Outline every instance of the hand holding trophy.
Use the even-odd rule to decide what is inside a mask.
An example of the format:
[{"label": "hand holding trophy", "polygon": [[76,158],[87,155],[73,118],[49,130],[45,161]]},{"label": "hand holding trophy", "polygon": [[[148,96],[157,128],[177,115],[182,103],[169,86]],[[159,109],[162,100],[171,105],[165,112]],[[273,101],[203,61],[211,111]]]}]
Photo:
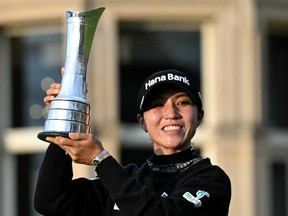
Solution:
[{"label": "hand holding trophy", "polygon": [[86,81],[87,67],[90,53],[94,36],[98,22],[105,8],[99,8],[91,11],[78,12],[66,11],[67,27],[67,39],[65,67],[65,71],[61,83],[61,89],[58,96],[52,100],[50,108],[44,127],[44,131],[38,134],[38,138],[45,141],[48,136],[52,137],[59,136],[67,137],[70,132],[90,133],[90,105],[86,99],[87,90],[86,89]]}]

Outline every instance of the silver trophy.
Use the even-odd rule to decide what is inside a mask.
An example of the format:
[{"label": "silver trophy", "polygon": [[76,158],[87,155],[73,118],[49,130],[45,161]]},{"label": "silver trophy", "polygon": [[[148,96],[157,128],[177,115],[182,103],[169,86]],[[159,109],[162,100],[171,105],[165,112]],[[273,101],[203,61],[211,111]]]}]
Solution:
[{"label": "silver trophy", "polygon": [[68,137],[69,132],[73,132],[90,133],[90,105],[86,99],[87,90],[86,89],[86,82],[87,66],[91,49],[94,36],[98,22],[105,8],[100,8],[90,11],[78,12],[66,11],[67,25],[67,43],[66,50],[65,71],[61,83],[61,89],[58,96],[51,101],[51,105],[44,127],[44,132],[38,133],[38,138],[45,141],[48,136],[53,137],[57,136]]}]

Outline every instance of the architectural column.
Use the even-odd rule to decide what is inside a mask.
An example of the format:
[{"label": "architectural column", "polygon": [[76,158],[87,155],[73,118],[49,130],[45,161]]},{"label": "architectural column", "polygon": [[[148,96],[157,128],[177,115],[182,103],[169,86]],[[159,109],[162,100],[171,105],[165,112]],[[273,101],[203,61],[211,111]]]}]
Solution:
[{"label": "architectural column", "polygon": [[255,201],[256,197],[255,192],[255,133],[259,117],[259,93],[260,89],[259,80],[259,71],[257,71],[257,52],[255,42],[257,38],[255,27],[255,22],[252,2],[248,1],[241,1],[241,3],[235,1],[219,11],[215,18],[203,25],[203,81],[205,116],[203,129],[207,131],[206,137],[203,144],[203,154],[211,158],[212,163],[220,165],[228,174],[232,183],[232,197],[229,215],[236,216],[240,215],[255,216]]}]

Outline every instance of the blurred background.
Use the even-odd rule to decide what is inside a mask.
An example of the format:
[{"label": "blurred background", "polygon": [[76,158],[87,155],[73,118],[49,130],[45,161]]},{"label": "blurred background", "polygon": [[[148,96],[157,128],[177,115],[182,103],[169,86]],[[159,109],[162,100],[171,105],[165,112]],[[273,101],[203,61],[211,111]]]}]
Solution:
[{"label": "blurred background", "polygon": [[[92,0],[0,0],[0,207],[0,216],[38,216],[33,207],[33,195],[39,167],[48,144],[37,139],[37,133],[42,132],[47,112],[43,100],[46,91],[52,82],[61,82],[60,68],[65,64],[66,38],[66,10],[78,11],[89,10],[104,6],[106,10],[101,18],[95,35],[88,68],[88,92],[87,99],[92,107],[92,123],[93,133],[97,134],[111,153],[124,165],[133,162],[141,165],[152,152],[151,144],[146,135],[137,123],[136,114],[136,97],[142,81],[154,71],[170,68],[181,70],[191,74],[201,87],[205,113],[204,120],[192,141],[194,146],[202,155],[210,157],[213,163],[222,167],[230,176],[232,183],[232,198],[229,216],[288,216],[288,96],[288,0],[126,0],[116,1]],[[89,177],[94,175],[93,167],[74,165],[75,178],[82,176]]]}]

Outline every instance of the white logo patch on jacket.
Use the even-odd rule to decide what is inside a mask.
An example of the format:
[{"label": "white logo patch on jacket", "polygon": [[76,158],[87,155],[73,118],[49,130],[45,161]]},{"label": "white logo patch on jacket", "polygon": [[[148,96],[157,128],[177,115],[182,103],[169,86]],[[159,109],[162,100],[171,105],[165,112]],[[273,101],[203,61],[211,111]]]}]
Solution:
[{"label": "white logo patch on jacket", "polygon": [[202,190],[198,190],[196,193],[196,197],[194,196],[189,192],[184,193],[183,196],[186,200],[194,204],[195,206],[195,208],[203,206],[202,205],[202,203],[200,199],[204,197],[205,196],[209,198],[210,196],[210,194],[209,193]]}]

